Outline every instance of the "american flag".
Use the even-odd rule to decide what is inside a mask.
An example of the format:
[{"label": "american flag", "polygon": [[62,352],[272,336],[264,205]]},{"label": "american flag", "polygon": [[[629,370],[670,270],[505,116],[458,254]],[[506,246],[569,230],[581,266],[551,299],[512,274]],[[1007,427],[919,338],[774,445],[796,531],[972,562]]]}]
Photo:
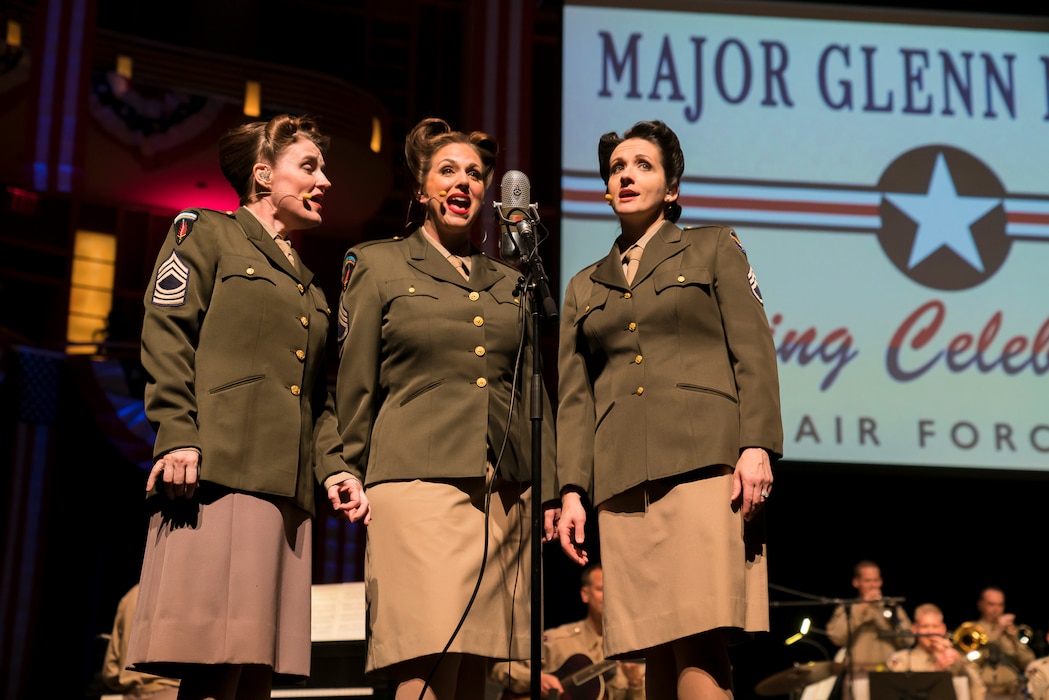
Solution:
[{"label": "american flag", "polygon": [[28,662],[27,653],[39,602],[35,594],[41,567],[39,558],[45,487],[51,467],[54,429],[58,414],[60,376],[65,357],[61,353],[24,347],[14,347],[11,374],[4,379],[14,404],[15,422],[11,447],[11,466],[3,565],[0,577],[0,678],[4,679],[0,692],[0,696],[12,698],[20,696],[22,676]]}]

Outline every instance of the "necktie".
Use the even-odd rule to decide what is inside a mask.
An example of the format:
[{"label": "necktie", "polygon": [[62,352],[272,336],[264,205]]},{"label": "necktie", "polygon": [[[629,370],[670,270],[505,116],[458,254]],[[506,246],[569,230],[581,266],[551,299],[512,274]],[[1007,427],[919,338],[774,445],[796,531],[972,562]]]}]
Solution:
[{"label": "necktie", "polygon": [[465,261],[460,257],[456,255],[450,255],[448,259],[452,266],[456,268],[465,280],[469,280],[469,272],[465,265]]},{"label": "necktie", "polygon": [[625,268],[624,270],[627,281],[630,285],[638,269],[641,257],[644,249],[634,244],[628,250],[625,256],[624,262]]},{"label": "necktie", "polygon": [[280,236],[276,236],[274,240],[278,245],[292,264],[294,266],[296,266],[296,262],[292,251],[292,247],[290,241]]}]

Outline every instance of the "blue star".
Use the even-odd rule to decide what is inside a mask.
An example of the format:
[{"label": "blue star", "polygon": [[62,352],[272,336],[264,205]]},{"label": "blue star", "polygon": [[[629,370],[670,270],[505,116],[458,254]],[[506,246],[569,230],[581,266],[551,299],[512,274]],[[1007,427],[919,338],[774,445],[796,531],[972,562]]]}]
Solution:
[{"label": "blue star", "polygon": [[984,271],[983,263],[969,227],[1002,202],[1000,198],[958,196],[943,153],[938,153],[926,194],[885,193],[886,198],[903,213],[918,225],[907,267],[912,269],[942,247],[948,247],[972,267],[980,272]]}]

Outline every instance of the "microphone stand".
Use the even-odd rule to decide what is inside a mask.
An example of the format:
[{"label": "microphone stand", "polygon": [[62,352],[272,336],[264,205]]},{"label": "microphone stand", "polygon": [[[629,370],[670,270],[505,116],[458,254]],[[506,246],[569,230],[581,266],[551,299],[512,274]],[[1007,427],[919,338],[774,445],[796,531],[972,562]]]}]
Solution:
[{"label": "microphone stand", "polygon": [[853,654],[854,631],[852,627],[851,609],[854,604],[866,603],[870,604],[880,603],[888,609],[895,611],[896,606],[906,601],[904,597],[890,597],[884,596],[877,599],[867,600],[861,598],[841,599],[809,594],[769,583],[769,587],[775,589],[808,599],[801,601],[770,601],[770,607],[810,606],[814,604],[825,606],[841,606],[844,610],[846,625],[846,637],[845,646],[843,690],[848,690],[845,700],[854,700],[853,685],[855,673]]},{"label": "microphone stand", "polygon": [[855,700],[854,686],[856,669],[853,654],[854,634],[852,626],[851,613],[852,605],[862,603],[871,604],[880,603],[895,614],[895,607],[904,601],[904,598],[883,597],[877,599],[865,600],[861,598],[845,599],[838,599],[837,602],[844,607],[846,622],[846,678],[845,685],[848,691],[848,700]]},{"label": "microphone stand", "polygon": [[846,666],[845,677],[843,685],[843,691],[847,690],[847,700],[854,700],[855,696],[854,688],[855,672],[853,653],[853,632],[851,616],[851,601],[843,601],[841,604],[844,609],[846,624],[846,634],[845,657]]},{"label": "microphone stand", "polygon": [[530,686],[536,693],[541,687],[542,639],[543,606],[542,601],[542,540],[543,526],[542,461],[543,383],[541,355],[539,343],[540,334],[539,309],[543,310],[548,319],[555,320],[558,316],[557,304],[550,292],[549,281],[542,264],[531,222],[524,220],[516,222],[523,246],[521,263],[527,268],[527,275],[518,281],[518,286],[526,288],[530,293],[532,302],[529,307],[531,316],[533,349],[532,356],[531,399],[532,513],[531,545],[532,549],[531,588]]}]

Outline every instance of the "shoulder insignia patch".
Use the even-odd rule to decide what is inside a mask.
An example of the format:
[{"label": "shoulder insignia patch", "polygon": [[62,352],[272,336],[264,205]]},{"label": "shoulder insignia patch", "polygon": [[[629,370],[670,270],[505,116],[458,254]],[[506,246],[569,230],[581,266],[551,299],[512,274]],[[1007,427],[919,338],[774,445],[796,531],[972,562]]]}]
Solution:
[{"label": "shoulder insignia patch", "polygon": [[344,291],[348,284],[353,271],[357,263],[357,255],[349,251],[345,256],[342,268],[342,287]]},{"label": "shoulder insignia patch", "polygon": [[748,271],[748,282],[756,299],[764,306],[763,298],[756,278],[756,274],[751,266]]},{"label": "shoulder insignia patch", "polygon": [[156,306],[172,307],[184,305],[188,289],[190,269],[182,260],[176,251],[172,250],[171,255],[158,266],[155,283],[152,295],[152,303]]},{"label": "shoulder insignia patch", "polygon": [[746,253],[745,249],[735,231],[730,230],[729,234],[732,239],[735,243],[741,252]]},{"label": "shoulder insignia patch", "polygon": [[187,238],[191,231],[194,223],[199,216],[194,212],[188,211],[181,212],[174,220],[173,225],[175,233],[176,244],[179,245]]}]

